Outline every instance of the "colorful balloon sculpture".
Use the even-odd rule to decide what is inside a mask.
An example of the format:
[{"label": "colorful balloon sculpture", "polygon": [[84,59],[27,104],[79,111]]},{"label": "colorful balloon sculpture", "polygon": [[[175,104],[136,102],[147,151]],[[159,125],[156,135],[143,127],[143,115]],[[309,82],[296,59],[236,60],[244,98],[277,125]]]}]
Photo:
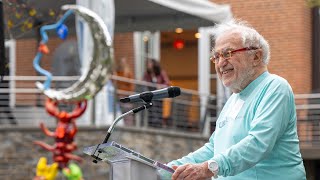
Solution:
[{"label": "colorful balloon sculpture", "polygon": [[40,125],[41,128],[46,135],[55,138],[55,144],[52,146],[40,141],[34,141],[34,143],[53,153],[53,160],[58,163],[60,169],[67,167],[69,160],[75,160],[81,163],[82,159],[78,156],[71,154],[77,147],[75,143],[73,142],[75,134],[77,133],[77,129],[75,119],[83,114],[85,110],[87,105],[87,101],[78,102],[74,110],[70,113],[64,111],[60,111],[57,106],[58,106],[58,102],[50,99],[47,99],[45,106],[48,113],[56,118],[58,121],[56,130],[53,132],[46,128],[42,122]]},{"label": "colorful balloon sculpture", "polygon": [[36,178],[35,176],[34,180],[54,180],[56,178],[58,171],[58,163],[54,163],[51,165],[47,165],[47,159],[45,157],[41,157],[38,162],[36,172]]},{"label": "colorful balloon sculpture", "polygon": [[80,168],[77,164],[73,163],[70,163],[68,166],[68,168],[64,168],[62,172],[63,172],[63,173],[67,178],[69,180],[80,180],[84,179],[82,177],[82,173]]},{"label": "colorful balloon sculpture", "polygon": [[[112,73],[113,55],[112,39],[105,23],[96,13],[86,8],[76,5],[65,5],[61,8],[67,11],[57,23],[49,25],[46,25],[40,28],[41,40],[38,50],[33,62],[33,65],[36,71],[40,74],[46,76],[46,79],[44,83],[36,82],[36,86],[48,97],[45,104],[46,109],[49,114],[55,117],[58,121],[56,130],[53,132],[47,129],[43,123],[40,124],[41,129],[47,136],[54,137],[55,141],[54,145],[50,145],[40,141],[35,141],[34,143],[53,153],[53,161],[57,163],[60,170],[63,170],[64,175],[71,180],[76,179],[78,180],[82,178],[82,174],[80,168],[75,164],[69,164],[69,160],[75,160],[81,162],[82,159],[78,156],[71,154],[77,147],[73,140],[77,130],[75,119],[83,114],[87,105],[87,101],[93,98],[105,85]],[[48,30],[56,30],[58,37],[62,39],[66,39],[68,34],[68,28],[63,24],[67,17],[73,13],[80,16],[88,25],[91,31],[91,35],[93,40],[93,51],[92,56],[89,60],[89,66],[79,79],[70,87],[63,89],[56,90],[51,88],[52,74],[40,66],[40,62],[43,55],[49,54],[49,49],[47,45],[49,39],[47,33]],[[63,101],[77,103],[76,108],[70,113],[64,111],[60,111],[58,107],[58,103]]]}]

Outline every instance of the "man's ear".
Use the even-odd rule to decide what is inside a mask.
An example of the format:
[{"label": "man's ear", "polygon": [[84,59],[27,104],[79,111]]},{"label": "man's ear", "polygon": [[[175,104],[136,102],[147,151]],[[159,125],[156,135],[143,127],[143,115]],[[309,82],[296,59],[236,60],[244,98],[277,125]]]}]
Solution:
[{"label": "man's ear", "polygon": [[259,65],[262,61],[262,51],[263,50],[260,49],[256,50],[256,51],[254,55],[254,59],[253,64],[255,66]]}]

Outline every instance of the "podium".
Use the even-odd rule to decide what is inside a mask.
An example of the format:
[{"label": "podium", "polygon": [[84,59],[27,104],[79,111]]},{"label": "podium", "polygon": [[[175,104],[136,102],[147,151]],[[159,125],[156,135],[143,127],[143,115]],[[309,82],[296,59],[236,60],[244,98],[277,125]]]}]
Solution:
[{"label": "podium", "polygon": [[98,161],[102,161],[107,162],[110,166],[110,180],[163,180],[171,179],[171,176],[174,171],[173,169],[159,162],[146,157],[141,154],[123,146],[113,141],[84,148],[84,153],[93,157]]}]

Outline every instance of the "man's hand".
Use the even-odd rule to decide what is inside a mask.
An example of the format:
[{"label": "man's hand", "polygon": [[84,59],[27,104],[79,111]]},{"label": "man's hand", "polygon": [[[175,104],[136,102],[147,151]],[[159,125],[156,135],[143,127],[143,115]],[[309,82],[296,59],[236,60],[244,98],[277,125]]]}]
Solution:
[{"label": "man's hand", "polygon": [[200,164],[187,164],[180,166],[173,165],[172,168],[176,170],[172,176],[172,180],[204,180],[209,178],[213,176],[214,175],[208,168],[208,163],[206,162],[204,162]]}]

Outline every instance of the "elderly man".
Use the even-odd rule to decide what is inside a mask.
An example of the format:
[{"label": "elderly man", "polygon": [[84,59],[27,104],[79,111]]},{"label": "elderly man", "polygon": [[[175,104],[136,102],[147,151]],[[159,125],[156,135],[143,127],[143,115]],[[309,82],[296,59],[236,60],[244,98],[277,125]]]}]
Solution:
[{"label": "elderly man", "polygon": [[296,124],[296,112],[293,92],[290,86],[286,80],[278,76],[268,72],[267,67],[270,57],[269,46],[267,41],[254,29],[240,22],[228,22],[217,25],[214,31],[215,41],[215,47],[212,53],[211,61],[215,64],[215,68],[219,78],[233,93],[222,110],[217,121],[216,129],[208,141],[204,146],[182,158],[168,163],[175,169],[175,173],[171,176],[173,180],[180,179],[188,180],[199,179],[216,178],[220,180],[302,180],[306,179],[305,171],[299,148],[299,143]]}]

